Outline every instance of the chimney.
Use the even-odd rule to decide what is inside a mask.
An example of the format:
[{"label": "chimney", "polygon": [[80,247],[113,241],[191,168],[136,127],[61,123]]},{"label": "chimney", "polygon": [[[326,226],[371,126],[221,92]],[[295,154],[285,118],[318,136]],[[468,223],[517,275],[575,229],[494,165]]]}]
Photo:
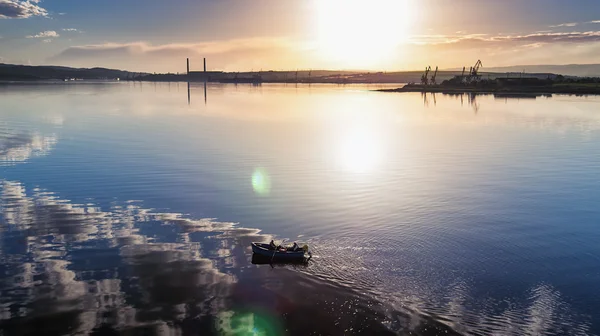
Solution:
[{"label": "chimney", "polygon": [[189,63],[189,58],[186,59],[187,63],[187,75],[189,75],[190,68]]}]

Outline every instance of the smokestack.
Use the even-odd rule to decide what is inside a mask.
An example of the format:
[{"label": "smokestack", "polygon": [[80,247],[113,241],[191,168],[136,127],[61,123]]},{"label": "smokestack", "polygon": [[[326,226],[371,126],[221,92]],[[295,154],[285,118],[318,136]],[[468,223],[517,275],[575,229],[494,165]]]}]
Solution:
[{"label": "smokestack", "polygon": [[189,75],[190,67],[189,62],[189,58],[186,59],[187,63],[187,75]]},{"label": "smokestack", "polygon": [[206,74],[207,69],[206,71],[206,58],[204,58],[204,71]]}]

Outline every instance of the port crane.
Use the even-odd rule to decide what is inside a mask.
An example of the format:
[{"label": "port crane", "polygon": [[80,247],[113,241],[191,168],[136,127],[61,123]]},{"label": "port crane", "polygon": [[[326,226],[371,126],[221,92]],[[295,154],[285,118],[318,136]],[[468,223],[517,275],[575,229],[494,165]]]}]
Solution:
[{"label": "port crane", "polygon": [[421,83],[424,85],[428,85],[429,83],[429,74],[431,71],[431,66],[427,66],[429,67],[426,67],[425,72],[422,76],[421,79]]},{"label": "port crane", "polygon": [[432,77],[431,76],[430,84],[432,85],[436,85],[437,83],[436,84],[436,79],[438,71],[438,67],[437,65],[434,73]]},{"label": "port crane", "polygon": [[469,75],[469,79],[468,82],[477,81],[481,79],[481,75],[479,73],[479,69],[483,66],[481,60],[478,60],[475,65],[471,68]]}]

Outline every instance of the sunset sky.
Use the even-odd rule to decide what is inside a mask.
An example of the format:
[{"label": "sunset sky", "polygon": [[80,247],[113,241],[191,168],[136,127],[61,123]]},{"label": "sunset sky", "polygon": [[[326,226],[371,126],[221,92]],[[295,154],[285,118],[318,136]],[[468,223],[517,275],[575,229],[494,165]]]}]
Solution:
[{"label": "sunset sky", "polygon": [[393,70],[422,69],[427,63],[445,68],[458,68],[481,59],[486,66],[545,64],[600,63],[600,1],[595,0],[270,0],[36,0],[0,0],[0,63],[47,64],[86,67],[98,66],[148,72],[185,72],[185,58],[190,57],[193,68],[201,68],[202,57],[207,57],[209,68],[224,70],[338,69]]}]

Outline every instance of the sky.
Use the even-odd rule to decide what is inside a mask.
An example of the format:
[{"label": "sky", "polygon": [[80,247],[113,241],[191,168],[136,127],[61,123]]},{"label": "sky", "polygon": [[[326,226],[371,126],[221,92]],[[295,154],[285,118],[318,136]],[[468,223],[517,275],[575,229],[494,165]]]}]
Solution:
[{"label": "sky", "polygon": [[423,69],[427,65],[438,66],[443,69],[468,67],[481,58],[485,67],[543,64],[583,64],[600,63],[600,0],[101,0],[0,0],[0,63],[86,67],[105,67],[142,72],[186,72],[185,58],[190,57],[192,70],[202,69],[202,58],[206,57],[209,70],[243,71],[248,70],[340,69],[391,71]]}]

